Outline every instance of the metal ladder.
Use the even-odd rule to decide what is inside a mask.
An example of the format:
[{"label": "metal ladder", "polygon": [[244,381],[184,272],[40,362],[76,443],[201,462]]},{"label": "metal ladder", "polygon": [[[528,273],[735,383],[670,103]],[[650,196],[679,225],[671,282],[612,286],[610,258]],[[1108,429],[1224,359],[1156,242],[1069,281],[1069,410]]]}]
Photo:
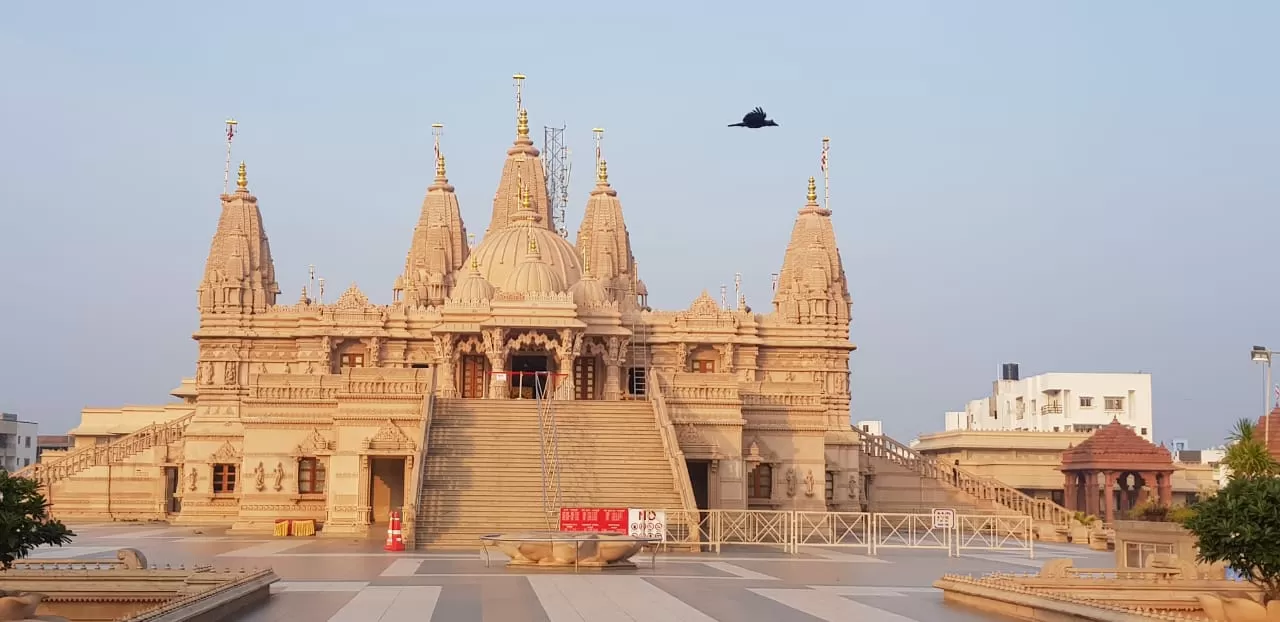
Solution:
[{"label": "metal ladder", "polygon": [[647,389],[649,368],[648,345],[648,326],[640,319],[643,309],[639,307],[639,282],[638,269],[634,269],[633,274],[633,294],[637,300],[637,308],[632,318],[630,329],[632,333],[631,342],[631,380],[629,389],[632,397],[636,399],[650,399]]},{"label": "metal ladder", "polygon": [[537,409],[540,446],[543,508],[548,530],[558,528],[558,519],[559,509],[562,503],[561,484],[561,472],[558,448],[558,432],[555,415],[555,393],[558,388],[551,386],[554,378],[550,373],[546,373],[544,384],[536,382],[540,376],[535,376],[535,384],[534,390]]}]

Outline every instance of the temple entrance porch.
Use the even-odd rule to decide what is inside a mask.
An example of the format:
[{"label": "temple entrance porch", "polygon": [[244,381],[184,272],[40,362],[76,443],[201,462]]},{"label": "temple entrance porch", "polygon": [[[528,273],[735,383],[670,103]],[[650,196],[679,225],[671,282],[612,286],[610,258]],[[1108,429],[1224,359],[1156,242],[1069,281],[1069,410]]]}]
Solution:
[{"label": "temple entrance porch", "polygon": [[540,399],[550,391],[554,391],[557,384],[555,374],[551,373],[552,362],[550,354],[543,352],[520,352],[511,354],[507,375],[508,387],[508,398],[513,399]]}]

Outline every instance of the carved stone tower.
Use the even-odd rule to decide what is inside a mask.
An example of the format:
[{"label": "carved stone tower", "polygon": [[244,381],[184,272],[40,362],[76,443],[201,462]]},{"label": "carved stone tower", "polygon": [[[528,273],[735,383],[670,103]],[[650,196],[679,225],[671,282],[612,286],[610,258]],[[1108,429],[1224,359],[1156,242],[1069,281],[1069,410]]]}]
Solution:
[{"label": "carved stone tower", "polygon": [[279,288],[276,280],[268,240],[256,199],[248,190],[245,164],[241,162],[239,169],[236,192],[222,196],[222,212],[213,238],[204,273],[198,292],[198,306],[201,314],[248,314],[261,313],[274,304]]},{"label": "carved stone tower", "polygon": [[555,230],[546,189],[546,179],[539,152],[529,135],[527,110],[521,109],[518,116],[517,137],[512,147],[508,149],[507,155],[494,201],[492,215],[486,233],[502,230],[510,223],[520,209],[521,189],[526,188],[530,194],[530,203],[538,218],[534,226]]},{"label": "carved stone tower", "polygon": [[831,211],[818,205],[815,179],[811,177],[808,183],[807,203],[799,210],[784,258],[773,303],[775,310],[789,322],[800,324],[837,325],[847,328],[850,320],[852,302],[830,218]]},{"label": "carved stone tower", "polygon": [[415,227],[404,273],[396,285],[396,290],[403,292],[405,304],[413,307],[441,305],[451,292],[456,274],[464,265],[469,254],[466,229],[461,217],[459,205],[453,186],[447,180],[444,155],[437,155],[435,180],[428,190],[423,202],[419,221]]},{"label": "carved stone tower", "polygon": [[636,306],[636,268],[622,211],[622,207],[615,190],[609,185],[607,163],[601,159],[597,172],[597,184],[590,193],[584,216],[576,238],[576,245],[586,262],[592,266],[593,273],[605,287],[610,299],[619,303],[626,309]]}]

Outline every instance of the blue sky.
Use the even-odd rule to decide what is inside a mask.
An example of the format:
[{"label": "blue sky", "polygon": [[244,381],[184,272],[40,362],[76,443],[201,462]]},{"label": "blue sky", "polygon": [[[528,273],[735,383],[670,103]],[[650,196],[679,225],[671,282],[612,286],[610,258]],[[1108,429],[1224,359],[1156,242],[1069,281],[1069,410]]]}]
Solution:
[{"label": "blue sky", "polygon": [[[9,2],[0,25],[0,136],[0,293],[0,408],[41,422],[45,433],[72,427],[82,406],[156,402],[194,368],[195,293],[218,213],[223,163],[222,120],[240,119],[235,158],[248,161],[251,187],[260,200],[286,302],[295,299],[311,262],[336,290],[355,280],[375,301],[389,302],[431,172],[430,123],[445,123],[444,148],[469,228],[483,233],[513,123],[512,72],[527,73],[526,102],[534,126],[566,124],[576,168],[568,220],[575,231],[588,191],[592,127],[606,127],[605,152],[654,306],[677,309],[742,272],[749,304],[763,310],[809,175],[817,175],[821,136],[831,136],[832,209],[854,302],[853,416],[881,420],[902,440],[942,427],[942,413],[986,392],[1000,362],[1020,361],[1025,374],[1043,371],[1150,371],[1154,377],[1157,437],[1217,443],[1234,418],[1259,415],[1263,380],[1245,353],[1255,343],[1280,348],[1274,236],[1280,229],[1280,83],[1274,78],[1280,5],[1269,2],[900,2],[826,3],[431,3],[89,3]],[[725,128],[759,104],[782,126],[757,132]]]}]

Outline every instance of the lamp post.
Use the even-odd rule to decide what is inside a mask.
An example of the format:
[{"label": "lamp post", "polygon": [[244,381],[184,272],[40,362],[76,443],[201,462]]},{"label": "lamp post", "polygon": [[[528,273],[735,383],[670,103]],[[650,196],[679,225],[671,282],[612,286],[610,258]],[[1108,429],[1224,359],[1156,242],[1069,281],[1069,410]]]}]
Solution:
[{"label": "lamp post", "polygon": [[1264,443],[1270,453],[1269,432],[1269,414],[1271,410],[1271,394],[1272,374],[1271,365],[1273,352],[1266,347],[1256,345],[1251,348],[1251,360],[1256,363],[1263,364],[1265,369],[1264,374],[1265,378],[1264,391],[1264,412],[1263,416],[1264,438]]}]

